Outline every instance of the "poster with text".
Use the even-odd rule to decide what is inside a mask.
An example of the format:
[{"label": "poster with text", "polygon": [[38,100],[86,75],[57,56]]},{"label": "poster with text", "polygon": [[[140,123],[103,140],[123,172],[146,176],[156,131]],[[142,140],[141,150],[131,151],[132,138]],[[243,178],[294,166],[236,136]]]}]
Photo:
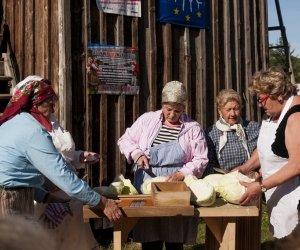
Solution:
[{"label": "poster with text", "polygon": [[97,6],[99,10],[108,13],[123,15],[139,17],[141,17],[141,0],[96,0]]},{"label": "poster with text", "polygon": [[138,49],[129,47],[97,44],[88,44],[87,73],[87,78],[89,94],[116,94],[135,95],[139,93],[139,72],[138,53]]}]

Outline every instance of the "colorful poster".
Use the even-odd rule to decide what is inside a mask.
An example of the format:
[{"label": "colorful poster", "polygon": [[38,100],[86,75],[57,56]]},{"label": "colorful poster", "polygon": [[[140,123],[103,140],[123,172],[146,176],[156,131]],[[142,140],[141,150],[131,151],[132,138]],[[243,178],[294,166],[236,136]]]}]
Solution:
[{"label": "colorful poster", "polygon": [[108,13],[123,15],[139,17],[141,17],[141,0],[96,0],[97,5],[99,10]]},{"label": "colorful poster", "polygon": [[139,93],[139,73],[138,52],[138,48],[98,44],[88,44],[87,74],[87,78],[89,94],[116,94],[135,95]]},{"label": "colorful poster", "polygon": [[187,27],[198,28],[208,28],[209,24],[209,5],[206,0],[156,0],[157,12],[157,20],[163,23],[168,23]]}]

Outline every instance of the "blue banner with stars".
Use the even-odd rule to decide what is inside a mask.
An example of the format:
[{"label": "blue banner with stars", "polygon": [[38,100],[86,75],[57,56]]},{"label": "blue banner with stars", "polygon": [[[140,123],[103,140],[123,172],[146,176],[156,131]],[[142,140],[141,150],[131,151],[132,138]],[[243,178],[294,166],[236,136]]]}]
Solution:
[{"label": "blue banner with stars", "polygon": [[157,18],[159,22],[168,23],[187,27],[198,28],[208,28],[209,24],[209,5],[207,0],[156,0],[157,12]]}]

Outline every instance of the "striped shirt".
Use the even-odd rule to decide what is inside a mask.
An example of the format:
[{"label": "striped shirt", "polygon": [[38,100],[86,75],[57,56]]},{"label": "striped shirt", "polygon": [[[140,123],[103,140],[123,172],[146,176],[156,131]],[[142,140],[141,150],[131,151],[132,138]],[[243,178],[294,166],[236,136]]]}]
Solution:
[{"label": "striped shirt", "polygon": [[163,125],[160,130],[157,136],[153,142],[152,145],[153,146],[164,143],[175,140],[178,138],[179,133],[181,129],[181,127],[169,127],[165,125]]}]

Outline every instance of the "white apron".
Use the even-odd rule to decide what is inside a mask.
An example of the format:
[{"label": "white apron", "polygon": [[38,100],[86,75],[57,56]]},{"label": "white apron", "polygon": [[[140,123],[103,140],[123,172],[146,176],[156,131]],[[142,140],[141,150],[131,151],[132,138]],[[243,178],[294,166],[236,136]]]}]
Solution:
[{"label": "white apron", "polygon": [[[299,222],[298,214],[298,210],[297,208],[300,197],[300,185],[299,177],[297,176],[285,183],[276,187],[267,190],[265,194],[266,196],[267,206],[270,222],[270,230],[273,234],[275,238],[282,238],[290,234]],[[264,179],[275,173],[287,163],[288,159],[283,158],[276,155],[271,151],[271,146],[275,139],[276,130],[281,121],[291,105],[293,99],[292,95],[288,100],[283,110],[277,123],[267,120],[263,121],[260,131],[257,145],[262,174]]]}]

